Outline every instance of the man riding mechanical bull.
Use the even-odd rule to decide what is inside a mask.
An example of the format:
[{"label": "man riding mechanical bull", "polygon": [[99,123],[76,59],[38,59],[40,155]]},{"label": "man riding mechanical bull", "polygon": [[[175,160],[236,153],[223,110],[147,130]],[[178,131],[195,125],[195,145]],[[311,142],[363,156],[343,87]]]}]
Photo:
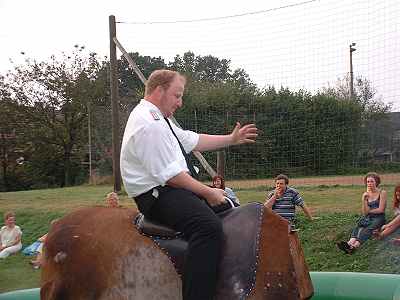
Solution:
[{"label": "man riding mechanical bull", "polygon": [[[197,173],[188,156],[192,150],[203,151],[219,149],[227,146],[254,143],[257,136],[257,127],[253,124],[242,125],[238,123],[229,135],[216,135],[200,134],[177,127],[171,119],[175,111],[182,106],[186,78],[177,72],[166,70],[157,70],[152,73],[146,83],[145,96],[131,113],[126,126],[121,149],[121,173],[126,191],[134,200],[141,214],[135,210],[120,208],[107,211],[99,207],[83,209],[66,216],[50,231],[46,245],[45,262],[43,266],[41,299],[181,299],[187,300],[236,299],[308,299],[313,292],[310,278],[296,233],[288,233],[289,223],[261,204],[255,203],[226,210],[226,191],[208,186],[197,180]],[[134,218],[138,227],[146,219],[170,228],[176,235],[158,238],[154,232],[147,235],[132,224]]]}]

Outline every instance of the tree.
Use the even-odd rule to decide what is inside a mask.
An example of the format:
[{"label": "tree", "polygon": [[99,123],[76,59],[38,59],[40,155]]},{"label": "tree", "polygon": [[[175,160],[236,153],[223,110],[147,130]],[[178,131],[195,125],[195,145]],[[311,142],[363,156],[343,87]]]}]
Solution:
[{"label": "tree", "polygon": [[[46,164],[53,167],[53,173],[59,173],[58,183],[62,186],[73,184],[76,177],[76,170],[80,168],[80,163],[82,159],[82,145],[86,142],[82,139],[85,135],[83,128],[87,128],[87,108],[92,99],[103,92],[95,84],[97,74],[103,66],[98,60],[95,53],[87,54],[83,47],[76,45],[74,51],[70,54],[63,53],[60,60],[53,56],[47,61],[38,62],[34,60],[26,59],[26,64],[22,66],[15,66],[14,71],[8,74],[9,92],[19,105],[20,111],[31,124],[27,129],[31,137],[35,155],[40,157],[40,149],[48,155],[49,149],[52,154],[50,158],[57,161]],[[42,167],[46,170],[45,158],[43,158]]]},{"label": "tree", "polygon": [[389,118],[389,113],[391,109],[391,104],[385,104],[377,93],[377,91],[369,80],[361,76],[356,78],[354,86],[354,98],[350,100],[349,81],[349,75],[342,79],[338,79],[335,87],[323,88],[322,93],[333,96],[342,101],[350,101],[355,103],[361,112],[358,120],[359,126],[358,134],[355,137],[354,143],[358,151],[354,151],[354,157],[358,165],[366,165],[369,160],[373,160],[376,153],[380,151],[387,151],[391,150],[391,142],[393,134],[393,130],[390,125]]},{"label": "tree", "polygon": [[0,76],[0,155],[1,169],[0,173],[3,181],[0,184],[0,190],[8,191],[11,190],[11,178],[16,165],[15,158],[16,160],[17,140],[15,117],[17,112],[15,103],[12,100],[3,76]]},{"label": "tree", "polygon": [[349,85],[350,80],[349,75],[345,77],[336,81],[336,86],[332,87],[326,87],[322,88],[321,94],[325,94],[336,98],[340,100],[350,100],[354,101],[362,110],[362,116],[364,120],[368,120],[372,117],[378,117],[390,111],[391,109],[391,104],[386,104],[382,101],[381,97],[377,95],[377,91],[372,84],[368,79],[361,76],[357,77],[355,81],[354,90],[354,98],[350,99],[350,94]]}]

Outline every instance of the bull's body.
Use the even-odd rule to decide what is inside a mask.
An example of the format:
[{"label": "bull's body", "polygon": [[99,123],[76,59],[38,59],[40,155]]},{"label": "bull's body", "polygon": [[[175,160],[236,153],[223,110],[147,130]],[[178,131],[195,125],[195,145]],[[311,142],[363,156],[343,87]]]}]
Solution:
[{"label": "bull's body", "polygon": [[[138,213],[135,209],[94,207],[79,210],[68,215],[53,225],[47,238],[42,275],[41,299],[45,300],[82,299],[181,299],[181,280],[169,258],[151,239],[140,234],[131,222]],[[287,222],[266,208],[262,217],[257,262],[254,283],[246,299],[306,299],[311,297],[313,291],[311,282],[300,245],[296,234],[288,234]]]}]

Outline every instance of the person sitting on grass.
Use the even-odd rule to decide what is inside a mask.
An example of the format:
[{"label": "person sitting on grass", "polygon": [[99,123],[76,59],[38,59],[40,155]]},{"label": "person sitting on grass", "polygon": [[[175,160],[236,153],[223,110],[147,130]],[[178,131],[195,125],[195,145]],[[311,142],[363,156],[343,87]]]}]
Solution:
[{"label": "person sitting on grass", "polygon": [[0,258],[5,258],[12,254],[14,254],[21,250],[22,246],[21,240],[22,234],[20,227],[15,224],[16,220],[14,212],[6,212],[4,215],[5,226],[2,227],[0,231],[0,242],[1,240],[0,249]]},{"label": "person sitting on grass", "polygon": [[[43,250],[43,246],[47,237],[48,233],[45,234],[36,240],[36,241],[40,243],[35,252],[37,253],[37,257],[29,262],[33,267],[34,269],[38,269],[40,268],[42,264]],[[59,220],[57,219],[55,219],[51,221],[50,225],[52,225]]]},{"label": "person sitting on grass", "polygon": [[217,175],[212,178],[212,187],[224,190],[226,194],[226,197],[230,199],[233,203],[235,207],[240,206],[240,201],[239,199],[231,188],[225,186],[225,182],[223,177],[221,175]]},{"label": "person sitting on grass", "polygon": [[38,269],[41,267],[42,261],[43,249],[43,245],[46,239],[47,235],[47,232],[46,234],[40,237],[37,241],[40,242],[39,246],[37,247],[36,252],[37,253],[36,258],[32,260],[29,262],[33,267],[34,269]]},{"label": "person sitting on grass", "polygon": [[338,248],[348,254],[352,254],[357,249],[372,236],[373,232],[385,224],[385,213],[387,194],[385,190],[377,188],[381,182],[380,176],[374,172],[370,172],[363,178],[367,189],[363,194],[361,199],[362,203],[362,216],[358,221],[356,226],[352,231],[349,241],[341,241],[337,243]]},{"label": "person sitting on grass", "polygon": [[314,219],[309,209],[300,195],[298,191],[293,188],[288,186],[289,180],[288,176],[283,174],[279,174],[275,179],[275,190],[268,194],[265,201],[264,206],[272,209],[276,213],[287,220],[290,224],[293,229],[294,225],[295,215],[296,206],[300,206],[310,221]]},{"label": "person sitting on grass", "polygon": [[395,187],[394,191],[393,200],[393,208],[394,218],[388,223],[384,225],[378,230],[375,231],[374,234],[378,239],[383,239],[385,238],[397,230],[400,226],[400,184],[399,184]]},{"label": "person sitting on grass", "polygon": [[120,207],[119,203],[119,199],[118,194],[114,192],[111,192],[107,194],[106,199],[106,203],[107,207],[114,208]]}]

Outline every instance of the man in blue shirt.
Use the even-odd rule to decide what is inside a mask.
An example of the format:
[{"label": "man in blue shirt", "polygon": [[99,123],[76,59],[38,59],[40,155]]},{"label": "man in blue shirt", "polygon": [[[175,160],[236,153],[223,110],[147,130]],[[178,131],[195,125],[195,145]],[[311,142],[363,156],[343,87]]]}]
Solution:
[{"label": "man in blue shirt", "polygon": [[292,226],[295,218],[295,207],[298,206],[302,208],[307,217],[311,220],[313,220],[312,214],[306,205],[304,201],[300,195],[297,190],[288,186],[289,180],[288,176],[281,174],[275,178],[275,190],[268,194],[264,205],[269,208],[282,217],[289,221]]}]

